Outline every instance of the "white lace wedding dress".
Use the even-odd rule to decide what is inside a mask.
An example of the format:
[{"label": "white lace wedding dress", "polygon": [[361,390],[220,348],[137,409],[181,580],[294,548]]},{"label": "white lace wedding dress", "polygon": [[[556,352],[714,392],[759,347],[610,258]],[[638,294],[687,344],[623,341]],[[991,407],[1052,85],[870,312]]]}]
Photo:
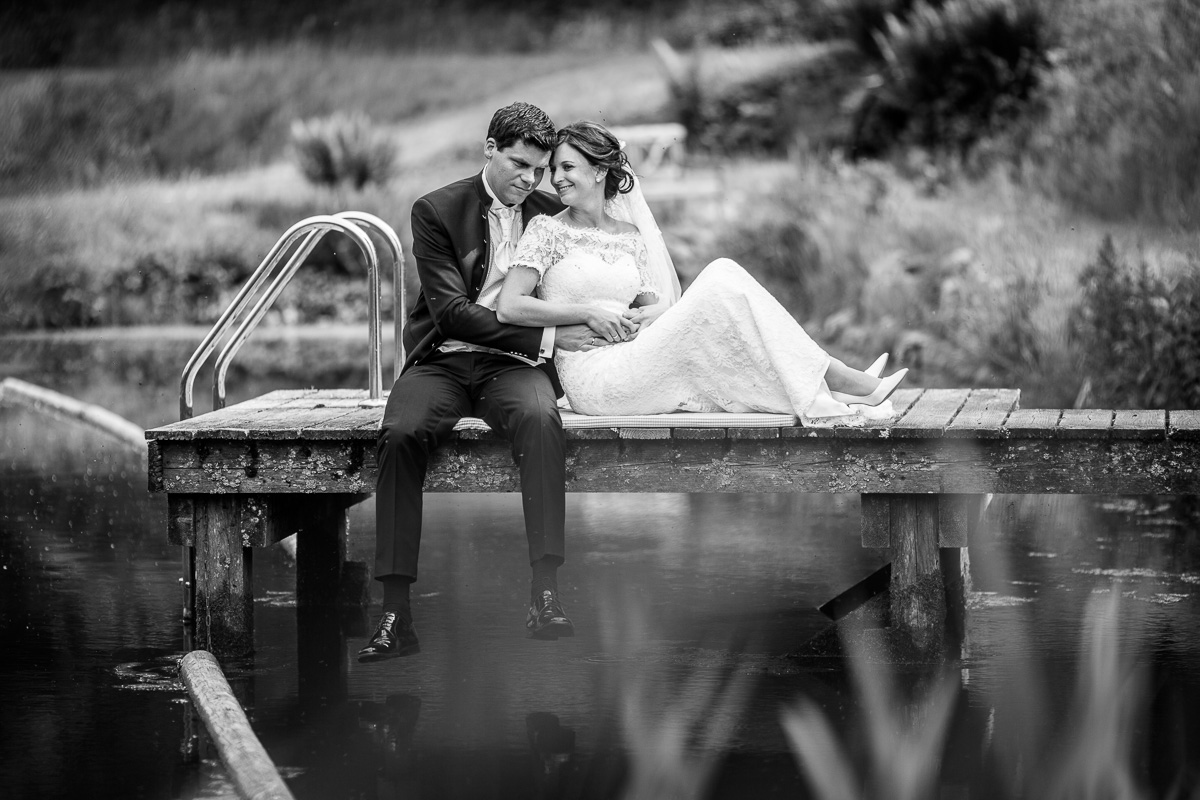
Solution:
[{"label": "white lace wedding dress", "polygon": [[[720,259],[707,265],[680,299],[630,341],[582,352],[558,352],[554,362],[572,410],[591,415],[638,415],[684,411],[714,411],[791,413],[803,418],[851,415],[856,411],[832,398],[823,378],[831,358],[751,275],[730,259]],[[600,230],[575,228],[549,216],[534,217],[521,239],[513,265],[533,267],[542,276],[537,294],[549,302],[594,304],[620,313],[640,294],[655,291],[646,269],[647,251],[639,232],[610,234]]]}]

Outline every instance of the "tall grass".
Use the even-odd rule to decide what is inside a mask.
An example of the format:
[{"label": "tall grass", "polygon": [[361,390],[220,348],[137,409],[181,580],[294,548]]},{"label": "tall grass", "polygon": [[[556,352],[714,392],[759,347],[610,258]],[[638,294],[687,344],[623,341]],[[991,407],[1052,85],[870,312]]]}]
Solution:
[{"label": "tall grass", "polygon": [[1145,259],[1135,268],[1118,253],[1111,237],[1105,237],[1094,259],[1080,274],[1082,297],[1072,322],[1088,378],[1080,401],[1106,406],[1146,408],[1188,409],[1200,405],[1200,253],[1191,253],[1188,263],[1153,266]]},{"label": "tall grass", "polygon": [[[1119,640],[1120,592],[1090,600],[1084,618],[1085,634],[1074,706],[1067,719],[1050,734],[1021,725],[1006,729],[1008,707],[1046,711],[1037,677],[1021,673],[1033,683],[1005,686],[1003,695],[992,698],[1000,717],[996,739],[981,743],[1000,783],[988,796],[1058,800],[1135,800],[1149,796],[1135,774],[1135,726],[1146,699],[1144,679],[1128,649]],[[853,748],[840,742],[823,713],[809,701],[801,701],[781,715],[792,749],[818,800],[916,800],[938,796],[937,785],[957,683],[947,677],[935,681],[910,701],[895,692],[889,672],[857,652],[850,665],[860,699],[865,747]],[[1009,646],[1020,651],[1030,631],[1018,630]]]},{"label": "tall grass", "polygon": [[526,55],[398,55],[381,52],[355,52],[298,44],[220,54],[199,52],[166,64],[94,70],[40,71],[0,77],[0,191],[98,184],[108,179],[224,172],[267,163],[281,157],[293,120],[330,115],[336,111],[367,113],[380,124],[395,123],[424,114],[477,102],[536,77],[571,67],[586,66],[593,57],[561,52]]},{"label": "tall grass", "polygon": [[1082,208],[1110,219],[1134,218],[1180,226],[1194,231],[1200,228],[1200,139],[1190,133],[1200,128],[1200,57],[1195,44],[1200,34],[1200,6],[1191,0],[1148,0],[1134,4],[1116,0],[1066,0],[1045,5],[1061,33],[1060,72],[1048,122],[1027,141],[1023,155],[1031,171],[1030,179]]},{"label": "tall grass", "polygon": [[948,177],[932,188],[900,167],[808,158],[784,166],[741,163],[728,170],[731,221],[694,249],[708,256],[727,255],[739,260],[785,303],[818,341],[856,363],[888,350],[903,365],[914,368],[913,382],[927,386],[1000,386],[1021,388],[1026,407],[1072,407],[1087,377],[1079,339],[1074,334],[1072,317],[1081,297],[1079,279],[1106,235],[1112,234],[1122,258],[1138,257],[1165,268],[1181,269],[1197,254],[1194,236],[1144,225],[1111,225],[1074,212],[994,171],[984,181]]}]

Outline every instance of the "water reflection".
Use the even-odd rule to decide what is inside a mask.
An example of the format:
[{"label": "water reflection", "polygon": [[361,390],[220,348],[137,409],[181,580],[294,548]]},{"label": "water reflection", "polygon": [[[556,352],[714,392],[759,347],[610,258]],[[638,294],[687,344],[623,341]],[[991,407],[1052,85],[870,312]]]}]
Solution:
[{"label": "water reflection", "polygon": [[[366,612],[300,611],[294,606],[294,565],[279,547],[255,556],[257,653],[251,661],[225,665],[257,731],[299,798],[462,797],[617,798],[639,772],[638,757],[674,752],[698,774],[708,772],[710,797],[809,796],[778,714],[806,696],[829,717],[836,736],[860,744],[859,700],[844,669],[786,658],[825,624],[815,607],[879,566],[881,557],[858,546],[858,499],[849,496],[577,495],[569,499],[569,560],[561,575],[565,602],[580,631],[573,641],[528,640],[523,625],[527,580],[519,499],[508,495],[431,496],[421,580],[413,587],[421,656],[364,666],[352,658],[369,633]],[[138,459],[82,427],[0,408],[0,743],[0,783],[12,797],[229,797],[172,671],[186,643],[179,620],[179,551],[165,543],[165,502],[147,493]],[[984,753],[1052,741],[1070,715],[1087,604],[1096,592],[1119,594],[1124,601],[1116,635],[1143,670],[1146,698],[1132,722],[1134,778],[1149,794],[1187,796],[1197,784],[1200,693],[1200,538],[1195,505],[1185,500],[1056,498],[996,498],[973,560],[975,576],[970,656],[957,673],[939,791],[970,798],[1045,796],[1041,786],[1012,783],[1013,763]],[[111,340],[24,344],[5,350],[11,374],[108,406],[146,426],[174,419],[176,374],[195,341],[167,344]],[[295,374],[229,381],[238,396],[286,385],[359,385],[366,381],[338,371],[312,379],[313,363],[356,364],[364,342],[354,335],[340,346],[248,345],[246,363],[265,364],[291,352]],[[371,560],[373,503],[351,509],[350,559]],[[898,697],[916,697],[931,677],[916,668],[894,673]]]}]

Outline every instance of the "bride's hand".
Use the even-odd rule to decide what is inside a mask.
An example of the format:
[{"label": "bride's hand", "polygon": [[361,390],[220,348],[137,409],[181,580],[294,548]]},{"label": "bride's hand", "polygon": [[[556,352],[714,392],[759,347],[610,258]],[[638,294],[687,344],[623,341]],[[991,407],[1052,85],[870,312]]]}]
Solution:
[{"label": "bride's hand", "polygon": [[625,317],[640,328],[647,326],[657,319],[666,310],[666,306],[660,303],[643,306],[628,309],[625,313]]},{"label": "bride's hand", "polygon": [[620,313],[610,311],[597,307],[592,307],[587,314],[586,323],[597,335],[610,343],[624,341],[637,329],[637,325]]}]

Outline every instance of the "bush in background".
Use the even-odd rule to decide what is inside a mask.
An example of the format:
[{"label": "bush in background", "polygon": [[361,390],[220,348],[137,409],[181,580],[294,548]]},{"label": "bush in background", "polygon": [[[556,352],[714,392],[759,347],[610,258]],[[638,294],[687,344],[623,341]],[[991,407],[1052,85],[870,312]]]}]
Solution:
[{"label": "bush in background", "polygon": [[904,19],[888,16],[884,32],[874,36],[886,66],[857,101],[852,147],[856,155],[879,156],[897,145],[915,144],[931,151],[966,156],[978,141],[1010,126],[1023,115],[1039,109],[1039,89],[1046,80],[1051,67],[1051,36],[1045,17],[1036,5],[1020,0],[949,0],[940,8],[923,2],[913,5]]},{"label": "bush in background", "polygon": [[840,112],[844,97],[861,78],[865,62],[853,48],[832,45],[813,49],[809,57],[776,66],[744,80],[716,81],[703,74],[697,63],[670,84],[672,116],[687,128],[689,150],[710,154],[736,157],[789,155],[800,149],[825,151],[847,145],[849,138],[848,119]]},{"label": "bush in background", "polygon": [[0,192],[101,185],[105,180],[224,173],[272,162],[285,152],[292,120],[328,116],[340,108],[364,109],[383,124],[482,100],[524,78],[545,74],[579,62],[573,53],[515,55],[399,55],[325,50],[305,44],[228,54],[198,52],[166,64],[91,70],[49,70],[0,75]]},{"label": "bush in background", "polygon": [[[921,0],[829,0],[830,9],[840,33],[850,39],[864,53],[874,58],[883,58],[883,53],[880,47],[880,40],[887,35],[890,17],[903,22],[910,12]],[[946,0],[925,0],[925,5],[936,8],[943,6]]]},{"label": "bush in background", "polygon": [[1192,0],[1144,0],[1133,4],[1117,0],[1065,0],[1049,6],[1063,43],[1060,84],[1045,125],[1031,138],[1023,153],[1030,181],[1081,208],[1109,219],[1134,219],[1198,229],[1200,223],[1200,112],[1200,4]]},{"label": "bush in background", "polygon": [[1194,260],[1189,269],[1176,276],[1157,275],[1144,260],[1135,269],[1119,256],[1111,236],[1105,238],[1093,260],[1080,275],[1082,294],[1073,322],[1076,339],[1082,351],[1091,391],[1082,392],[1081,404],[1109,407],[1186,409],[1200,407],[1200,261]]},{"label": "bush in background", "polygon": [[291,127],[291,149],[302,175],[313,185],[332,189],[341,193],[347,186],[358,192],[369,183],[384,186],[393,174],[397,153],[397,145],[389,134],[376,128],[365,114],[338,112],[329,117],[294,121]]}]

